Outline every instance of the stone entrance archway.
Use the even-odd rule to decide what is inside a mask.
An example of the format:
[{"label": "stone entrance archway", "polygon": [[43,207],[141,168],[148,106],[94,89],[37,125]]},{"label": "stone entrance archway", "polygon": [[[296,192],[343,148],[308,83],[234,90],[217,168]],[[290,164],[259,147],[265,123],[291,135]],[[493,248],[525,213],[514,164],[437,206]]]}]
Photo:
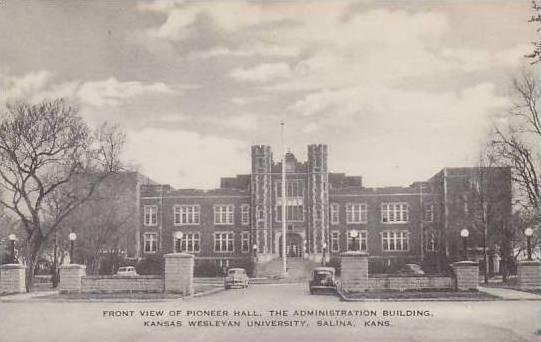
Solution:
[{"label": "stone entrance archway", "polygon": [[[301,235],[297,233],[286,233],[286,257],[303,257],[303,240]],[[282,256],[282,238],[280,235],[279,242],[279,255]]]}]

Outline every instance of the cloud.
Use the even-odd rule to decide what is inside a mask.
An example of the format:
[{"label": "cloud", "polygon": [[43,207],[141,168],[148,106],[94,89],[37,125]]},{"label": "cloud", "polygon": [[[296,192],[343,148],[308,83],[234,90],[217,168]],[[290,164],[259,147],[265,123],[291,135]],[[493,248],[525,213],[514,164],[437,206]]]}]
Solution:
[{"label": "cloud", "polygon": [[266,82],[271,81],[282,78],[286,78],[290,76],[292,71],[289,65],[285,63],[276,63],[270,64],[264,63],[251,68],[237,68],[231,71],[229,74],[230,77],[238,81],[257,82]]},{"label": "cloud", "polygon": [[[146,128],[139,131],[129,131],[127,135],[127,148],[125,152],[125,159],[139,163],[142,172],[150,176],[158,182],[171,184],[179,188],[192,188],[196,187],[207,188],[217,187],[219,183],[219,176],[231,175],[249,172],[249,149],[247,143],[236,139],[226,139],[210,136],[204,136],[191,132],[179,130],[175,131],[165,131],[153,128]],[[217,172],[216,166],[219,166],[219,172]]]},{"label": "cloud", "polygon": [[0,102],[24,98],[37,92],[46,87],[52,77],[52,73],[48,71],[38,71],[36,72],[30,72],[18,77],[14,76],[2,76],[0,73],[0,80],[3,84],[3,91],[0,95]]},{"label": "cloud", "polygon": [[204,50],[192,52],[187,55],[186,58],[194,60],[201,59],[206,59],[218,57],[294,57],[300,54],[299,48],[292,46],[282,46],[274,44],[266,44],[258,43],[250,46],[241,46],[238,48],[230,48],[222,46],[219,46]]},{"label": "cloud", "polygon": [[116,106],[126,99],[139,96],[145,94],[174,94],[173,90],[168,86],[162,82],[158,82],[150,84],[144,84],[140,82],[133,81],[125,82],[119,82],[116,78],[112,77],[102,81],[94,81],[82,83],[77,92],[77,96],[81,99],[82,102],[97,106]]},{"label": "cloud", "polygon": [[236,105],[243,106],[252,104],[256,103],[265,102],[272,100],[274,96],[266,94],[262,95],[260,95],[244,97],[235,97],[231,98],[230,102]]},{"label": "cloud", "polygon": [[[15,76],[3,77],[4,90],[6,89],[0,98],[0,101],[5,101],[19,99],[35,102],[41,101],[47,98],[70,98],[85,104],[96,106],[118,106],[125,100],[147,94],[157,94],[170,95],[177,92],[164,83],[158,82],[146,84],[138,81],[119,81],[114,76],[104,80],[94,81],[70,81],[59,83],[52,83],[53,76],[51,72],[45,71],[31,72],[19,77]],[[0,82],[2,77],[0,74]]]},{"label": "cloud", "polygon": [[212,2],[184,2],[165,1],[167,2],[144,3],[140,3],[137,8],[141,11],[150,11],[162,13],[166,16],[166,20],[160,26],[151,28],[147,30],[147,34],[152,37],[174,41],[182,40],[188,37],[191,29],[198,19],[204,16],[210,20],[215,28],[220,31],[233,32],[253,26],[259,26],[266,23],[283,20],[289,15],[280,10],[280,6],[267,6],[263,3],[248,2],[242,1]]}]

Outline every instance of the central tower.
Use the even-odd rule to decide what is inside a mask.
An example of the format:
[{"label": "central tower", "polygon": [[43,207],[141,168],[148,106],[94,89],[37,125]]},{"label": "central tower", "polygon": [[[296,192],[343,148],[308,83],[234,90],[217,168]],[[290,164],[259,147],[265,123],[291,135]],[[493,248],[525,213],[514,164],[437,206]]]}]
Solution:
[{"label": "central tower", "polygon": [[319,145],[308,145],[308,152],[307,168],[308,176],[308,210],[307,243],[308,252],[312,255],[318,255],[323,252],[323,247],[325,243],[328,247],[329,233],[329,190],[328,179],[327,156],[327,145],[317,144]]}]

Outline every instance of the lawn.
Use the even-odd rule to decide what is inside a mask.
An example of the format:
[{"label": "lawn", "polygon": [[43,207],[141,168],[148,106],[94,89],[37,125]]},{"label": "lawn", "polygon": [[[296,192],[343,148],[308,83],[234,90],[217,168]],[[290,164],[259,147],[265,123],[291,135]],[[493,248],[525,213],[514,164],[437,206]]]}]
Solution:
[{"label": "lawn", "polygon": [[497,297],[476,290],[464,291],[457,291],[450,289],[423,289],[421,290],[408,290],[402,291],[396,290],[374,291],[349,292],[343,291],[342,294],[346,300],[355,299],[363,300],[364,299],[398,300],[407,299],[432,299],[455,300],[490,300],[497,299]]},{"label": "lawn", "polygon": [[[34,300],[82,300],[107,300],[150,301],[157,301],[164,300],[179,299],[183,297],[182,294],[166,293],[133,292],[118,292],[116,293],[60,293],[44,296],[35,297]],[[211,285],[207,284],[194,284],[194,295],[199,295],[214,289],[221,289],[222,286]]]}]

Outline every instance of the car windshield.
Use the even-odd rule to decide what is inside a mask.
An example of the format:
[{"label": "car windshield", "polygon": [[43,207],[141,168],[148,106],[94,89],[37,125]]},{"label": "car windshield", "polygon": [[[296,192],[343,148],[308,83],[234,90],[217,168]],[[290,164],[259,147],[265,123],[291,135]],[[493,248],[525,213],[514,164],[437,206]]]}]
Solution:
[{"label": "car windshield", "polygon": [[314,272],[314,279],[317,280],[328,279],[332,278],[332,273],[328,271],[318,271]]},{"label": "car windshield", "polygon": [[244,270],[229,270],[228,273],[230,275],[240,275],[244,274]]}]

